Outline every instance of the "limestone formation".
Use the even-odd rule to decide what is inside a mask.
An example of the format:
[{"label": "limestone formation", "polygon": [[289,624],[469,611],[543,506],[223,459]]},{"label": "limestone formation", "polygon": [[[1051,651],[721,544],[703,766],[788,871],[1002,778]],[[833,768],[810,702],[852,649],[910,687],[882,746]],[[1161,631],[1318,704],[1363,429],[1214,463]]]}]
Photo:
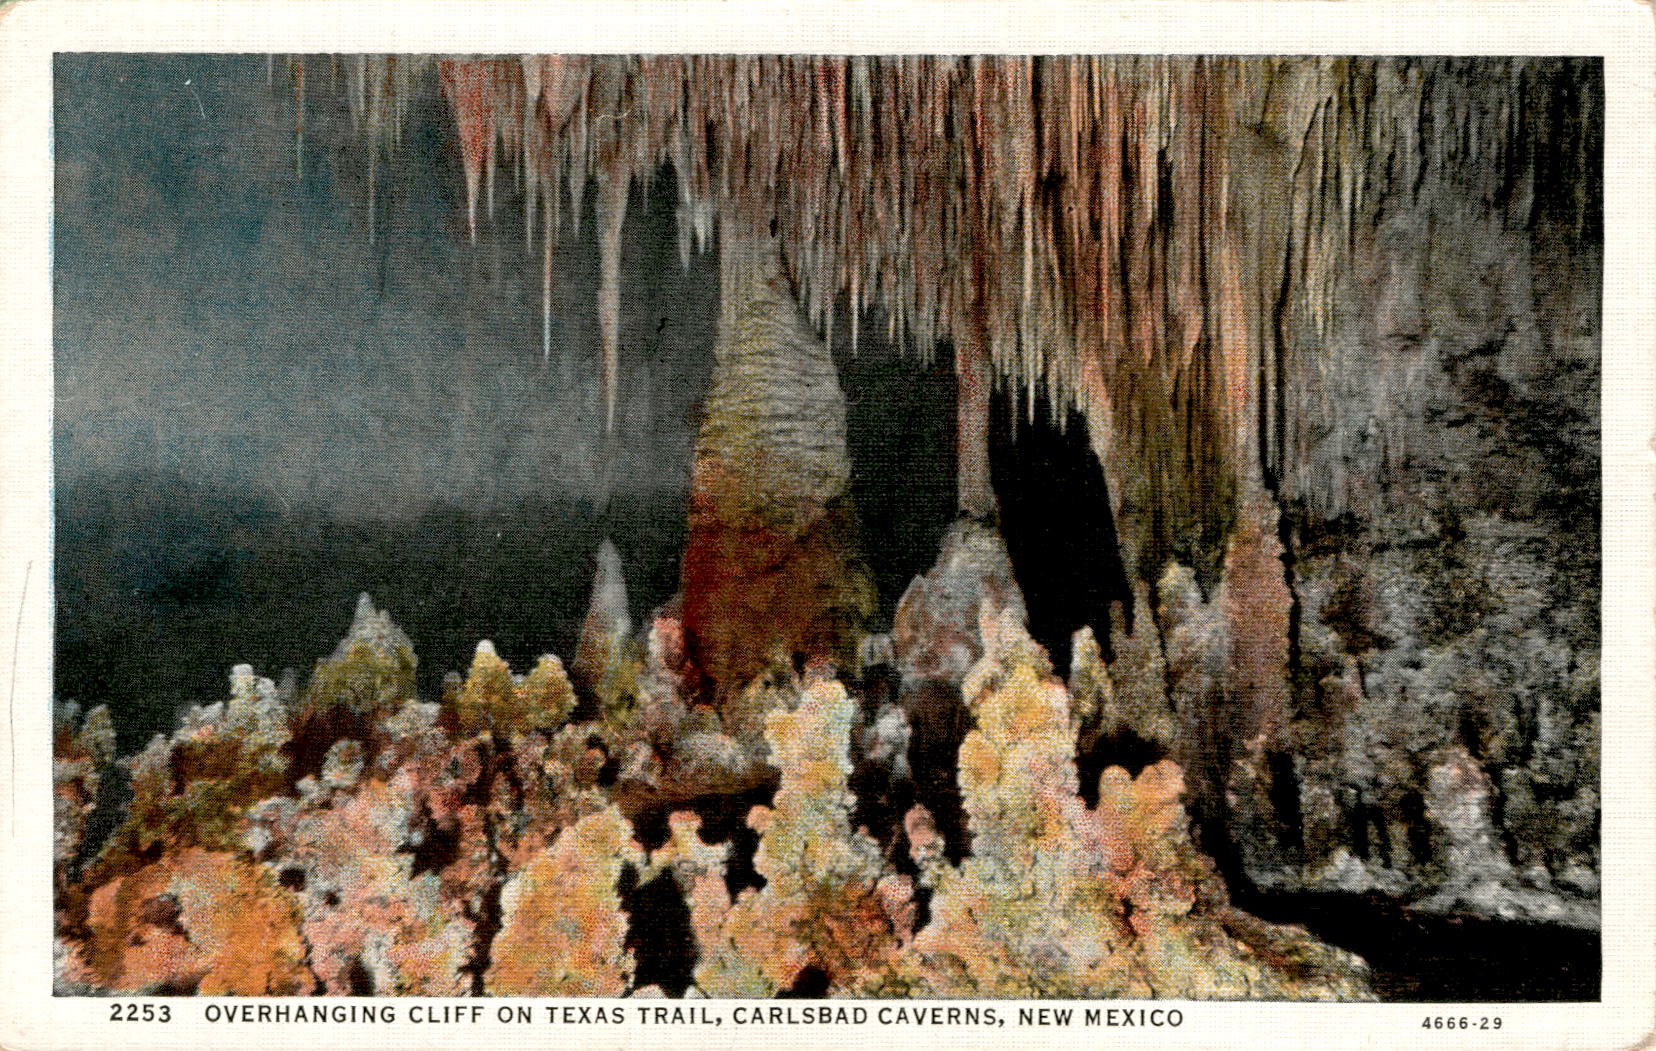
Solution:
[{"label": "limestone formation", "polygon": [[802,316],[775,243],[732,223],[725,231],[721,252],[721,308],[712,388],[705,403],[691,480],[689,532],[682,570],[683,621],[687,656],[721,697],[737,692],[769,665],[818,656],[853,664],[871,608],[872,586],[860,555],[854,514],[849,502],[850,463],[845,444],[845,407],[831,353]]}]

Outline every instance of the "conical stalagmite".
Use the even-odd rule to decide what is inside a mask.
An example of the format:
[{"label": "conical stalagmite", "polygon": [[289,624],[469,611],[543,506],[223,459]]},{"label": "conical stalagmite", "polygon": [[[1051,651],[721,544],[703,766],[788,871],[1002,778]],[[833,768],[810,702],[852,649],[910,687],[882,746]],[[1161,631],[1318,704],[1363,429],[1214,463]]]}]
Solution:
[{"label": "conical stalagmite", "polygon": [[721,231],[721,307],[713,386],[705,405],[692,476],[689,533],[682,574],[684,625],[688,657],[720,694],[738,690],[772,662],[824,655],[851,666],[874,593],[857,550],[855,519],[849,503],[850,461],[845,442],[845,405],[831,353],[802,316],[774,242],[763,235],[745,234],[732,222]]},{"label": "conical stalagmite", "polygon": [[605,539],[597,552],[590,601],[571,668],[575,681],[589,692],[597,695],[607,708],[612,700],[618,671],[624,659],[627,644],[632,631],[627,588],[619,553],[612,541]]}]

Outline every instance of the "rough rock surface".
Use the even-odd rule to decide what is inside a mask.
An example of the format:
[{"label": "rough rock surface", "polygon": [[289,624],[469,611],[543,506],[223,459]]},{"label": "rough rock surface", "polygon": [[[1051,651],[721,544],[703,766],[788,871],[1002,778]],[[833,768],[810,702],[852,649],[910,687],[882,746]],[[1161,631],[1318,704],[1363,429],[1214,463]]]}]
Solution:
[{"label": "rough rock surface", "polygon": [[980,608],[986,603],[994,610],[1011,609],[1021,619],[1025,616],[1024,603],[1003,538],[994,528],[968,519],[957,520],[945,535],[939,557],[931,569],[914,580],[899,601],[893,625],[892,647],[906,692],[923,680],[958,684],[982,655],[979,627]]},{"label": "rough rock surface", "polygon": [[[1598,256],[1593,244],[1539,223],[1528,229],[1442,185],[1383,222],[1335,294],[1324,353],[1329,365],[1290,393],[1327,426],[1298,451],[1294,473],[1244,503],[1216,581],[1203,588],[1190,568],[1168,564],[1152,589],[1138,585],[1134,632],[1112,631],[1114,662],[1106,669],[1118,712],[1123,682],[1163,692],[1179,731],[1168,741],[1153,704],[1134,717],[1111,716],[1191,771],[1193,807],[1213,850],[1229,851],[1241,876],[1261,888],[1384,892],[1406,896],[1432,909],[1597,926],[1599,733]],[[1082,661],[1072,679],[1084,711],[1112,702]],[[1468,847],[1468,822],[1487,829],[1482,848]]]},{"label": "rough rock surface", "polygon": [[[1295,756],[1285,798],[1298,797],[1301,824],[1321,823],[1315,841],[1255,873],[1261,881],[1318,888],[1339,851],[1360,862],[1369,882],[1483,914],[1597,926],[1599,564],[1597,263],[1588,252],[1567,253],[1546,231],[1513,231],[1496,215],[1451,197],[1394,220],[1353,280],[1349,295],[1382,303],[1378,312],[1350,307],[1337,337],[1336,390],[1350,426],[1329,436],[1372,488],[1340,509],[1301,504],[1288,535],[1299,620],[1294,723],[1279,744]],[[1488,834],[1475,851],[1465,837],[1473,813]]]}]

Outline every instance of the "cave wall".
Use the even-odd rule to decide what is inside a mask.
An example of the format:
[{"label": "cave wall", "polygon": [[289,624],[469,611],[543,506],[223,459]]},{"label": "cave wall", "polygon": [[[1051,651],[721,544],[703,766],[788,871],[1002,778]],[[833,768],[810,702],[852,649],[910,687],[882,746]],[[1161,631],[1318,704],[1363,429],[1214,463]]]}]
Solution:
[{"label": "cave wall", "polygon": [[1374,227],[1354,238],[1353,265],[1338,281],[1326,334],[1292,333],[1288,359],[1313,348],[1323,364],[1286,377],[1279,394],[1288,416],[1317,425],[1300,429],[1292,454],[1300,479],[1273,478],[1240,510],[1216,589],[1176,562],[1138,594],[1156,616],[1138,621],[1159,645],[1123,649],[1118,660],[1147,652],[1166,662],[1117,672],[1162,681],[1181,728],[1171,751],[1191,770],[1207,847],[1256,888],[1383,892],[1409,895],[1420,907],[1597,925],[1599,737],[1599,242],[1538,209],[1535,217],[1452,184],[1383,203]]},{"label": "cave wall", "polygon": [[1387,221],[1347,294],[1373,310],[1352,309],[1336,351],[1346,429],[1329,435],[1378,490],[1368,512],[1339,519],[1307,510],[1290,535],[1301,620],[1295,771],[1307,836],[1300,880],[1309,884],[1384,883],[1400,874],[1413,888],[1436,887],[1440,904],[1553,915],[1557,893],[1596,897],[1598,786],[1598,262],[1589,253],[1567,254],[1542,231],[1512,230],[1500,213],[1449,199]]}]

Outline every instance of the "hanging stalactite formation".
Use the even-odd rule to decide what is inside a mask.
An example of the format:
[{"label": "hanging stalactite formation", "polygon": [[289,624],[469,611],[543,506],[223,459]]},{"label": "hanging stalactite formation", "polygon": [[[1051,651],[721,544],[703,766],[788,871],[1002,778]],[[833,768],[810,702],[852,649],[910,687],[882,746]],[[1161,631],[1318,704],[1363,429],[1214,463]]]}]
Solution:
[{"label": "hanging stalactite formation", "polygon": [[[671,168],[678,186],[681,252],[710,247],[717,217],[730,229],[773,230],[807,316],[826,331],[843,303],[855,328],[866,307],[880,306],[894,336],[925,359],[947,340],[956,350],[963,417],[983,413],[982,383],[993,382],[1085,413],[1117,502],[1130,564],[1152,576],[1168,553],[1217,552],[1241,487],[1260,486],[1331,508],[1348,493],[1338,459],[1318,454],[1331,406],[1321,385],[1332,295],[1367,229],[1386,207],[1450,183],[1526,219],[1544,210],[1584,233],[1597,215],[1577,175],[1595,151],[1591,67],[1554,60],[1044,56],[514,56],[441,58],[384,54],[345,59],[350,99],[377,151],[395,142],[415,79],[435,66],[459,132],[472,230],[492,201],[498,168],[513,167],[522,182],[526,229],[542,231],[546,281],[559,232],[580,222],[590,182],[597,182],[603,419],[613,430],[619,355],[619,241],[629,187]],[[976,418],[961,424],[961,509],[992,514]]]}]

